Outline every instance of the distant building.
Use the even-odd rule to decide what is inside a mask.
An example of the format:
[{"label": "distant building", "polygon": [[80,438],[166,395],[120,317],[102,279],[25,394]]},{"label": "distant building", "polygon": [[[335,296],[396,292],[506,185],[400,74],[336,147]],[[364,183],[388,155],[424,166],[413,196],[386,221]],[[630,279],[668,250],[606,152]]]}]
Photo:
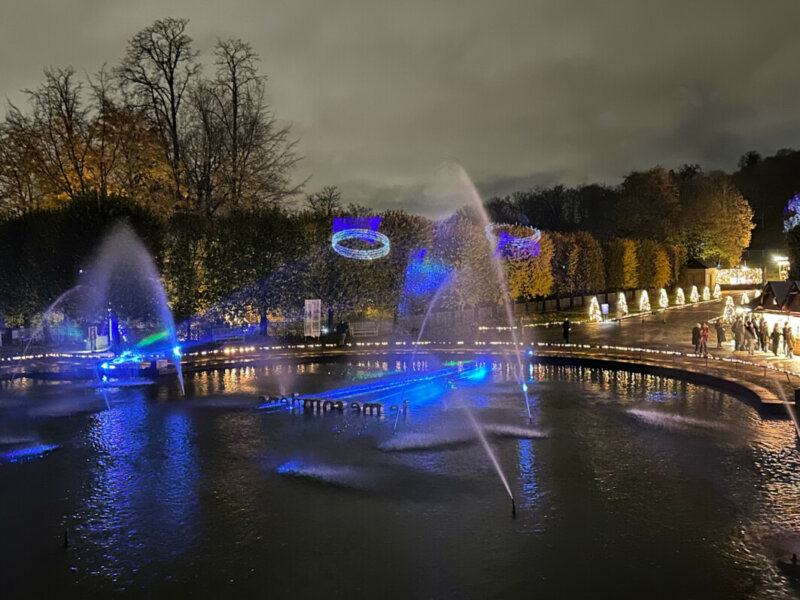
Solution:
[{"label": "distant building", "polygon": [[701,289],[707,285],[712,291],[717,283],[717,265],[697,258],[693,258],[688,260],[686,271],[686,282],[688,286],[694,285]]}]

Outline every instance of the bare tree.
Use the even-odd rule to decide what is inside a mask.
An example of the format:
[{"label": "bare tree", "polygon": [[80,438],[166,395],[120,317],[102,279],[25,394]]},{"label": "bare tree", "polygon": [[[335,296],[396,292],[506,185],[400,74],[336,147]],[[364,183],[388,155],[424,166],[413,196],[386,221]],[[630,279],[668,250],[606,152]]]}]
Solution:
[{"label": "bare tree", "polygon": [[125,87],[128,87],[141,106],[146,108],[148,114],[160,135],[172,174],[176,199],[182,197],[180,126],[181,106],[190,84],[201,68],[195,61],[197,54],[192,48],[192,40],[185,32],[189,19],[165,18],[140,31],[129,41],[126,55],[121,64],[115,71]]},{"label": "bare tree", "polygon": [[46,199],[36,174],[36,157],[28,142],[28,130],[20,131],[8,123],[4,123],[0,128],[0,218],[5,218],[17,216],[41,207]]},{"label": "bare tree", "polygon": [[292,186],[290,174],[298,159],[294,151],[294,141],[289,138],[289,127],[281,127],[264,101],[265,77],[258,75],[257,66],[258,58],[249,44],[237,39],[219,40],[214,49],[216,72],[212,80],[196,79],[190,90],[188,108],[181,122],[182,158],[187,186],[189,206],[210,216],[229,209],[280,205],[289,197],[297,193],[301,186]]},{"label": "bare tree", "polygon": [[299,159],[294,151],[296,142],[290,138],[289,126],[280,126],[264,100],[266,77],[258,75],[257,66],[259,59],[250,44],[237,38],[217,41],[214,51],[216,74],[213,84],[217,106],[216,111],[222,124],[224,135],[224,178],[221,184],[221,193],[227,205],[234,207],[250,207],[265,204],[275,206],[282,204],[286,199],[298,193],[302,185],[292,186],[290,172]]},{"label": "bare tree", "polygon": [[312,211],[323,214],[329,217],[342,209],[341,197],[341,193],[336,186],[325,186],[319,192],[307,195],[306,201]]},{"label": "bare tree", "polygon": [[192,89],[189,98],[189,109],[182,135],[183,162],[187,187],[187,196],[193,210],[211,217],[224,205],[225,199],[220,188],[224,158],[224,145],[223,128],[216,112],[216,98],[208,82],[200,81]]}]

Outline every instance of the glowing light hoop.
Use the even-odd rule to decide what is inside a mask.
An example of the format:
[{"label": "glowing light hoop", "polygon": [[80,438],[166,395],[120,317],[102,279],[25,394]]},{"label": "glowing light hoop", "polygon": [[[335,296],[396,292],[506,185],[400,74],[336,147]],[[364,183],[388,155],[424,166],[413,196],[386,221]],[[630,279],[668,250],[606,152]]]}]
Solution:
[{"label": "glowing light hoop", "polygon": [[[493,223],[485,226],[485,234],[487,238],[496,248],[496,252],[500,252],[505,246],[509,246],[518,250],[527,251],[538,256],[538,244],[541,238],[541,231],[535,227],[531,236],[523,237],[509,234],[501,229],[510,225]],[[507,237],[504,241],[500,239],[500,233]]]},{"label": "glowing light hoop", "polygon": [[[333,250],[343,257],[361,260],[374,260],[385,256],[389,253],[390,247],[390,240],[386,235],[370,229],[358,228],[342,229],[332,235],[331,242]],[[351,239],[356,239],[373,243],[380,243],[381,245],[375,248],[363,250],[345,247],[341,242]]]}]

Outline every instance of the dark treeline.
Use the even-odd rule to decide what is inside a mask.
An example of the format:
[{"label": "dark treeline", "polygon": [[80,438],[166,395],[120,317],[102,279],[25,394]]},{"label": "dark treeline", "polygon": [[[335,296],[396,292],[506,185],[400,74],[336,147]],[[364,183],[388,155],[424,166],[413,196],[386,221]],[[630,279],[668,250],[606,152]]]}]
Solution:
[{"label": "dark treeline", "polygon": [[[502,302],[490,259],[495,250],[478,216],[465,209],[445,220],[436,222],[400,211],[383,211],[379,230],[391,239],[391,253],[380,260],[360,261],[341,257],[331,249],[331,222],[335,216],[372,216],[371,210],[353,205],[343,209],[337,189],[328,188],[307,198],[306,208],[292,212],[274,206],[229,210],[213,219],[201,214],[177,211],[167,216],[149,210],[128,198],[91,196],[75,198],[55,208],[41,208],[0,223],[0,307],[9,324],[20,325],[33,320],[61,293],[82,281],[104,238],[122,220],[138,233],[158,264],[171,309],[179,323],[187,319],[228,325],[299,319],[305,298],[319,298],[338,315],[394,317],[402,304],[423,311],[433,292],[429,290],[420,297],[404,298],[405,272],[414,249],[429,248],[425,259],[443,264],[455,273],[441,297],[441,307],[457,308]],[[639,287],[656,289],[678,282],[687,257],[683,247],[647,239],[613,238],[601,241],[586,231],[542,232],[537,255],[511,249],[501,257],[514,301],[554,295],[567,296]],[[532,235],[533,228],[511,224],[502,229],[520,238]]]},{"label": "dark treeline", "polygon": [[[464,210],[441,224],[399,211],[384,212],[381,230],[392,239],[392,253],[377,262],[344,260],[329,248],[333,216],[372,214],[368,208],[344,205],[336,187],[325,187],[298,203],[303,187],[291,183],[297,156],[289,128],[280,125],[265,100],[266,78],[258,73],[258,58],[248,43],[237,39],[218,40],[209,55],[204,73],[184,19],[161,19],[132,37],[119,64],[82,79],[73,68],[46,68],[41,86],[28,92],[28,106],[10,106],[0,128],[0,306],[13,323],[33,317],[71,285],[113,223],[126,219],[156,257],[173,310],[180,320],[197,315],[231,322],[298,315],[304,298],[321,298],[338,312],[391,313],[399,303],[407,261],[413,248],[434,248],[431,256],[459,272],[442,301],[449,307],[500,301],[487,258],[492,252],[478,219]],[[508,224],[505,230],[525,237],[536,227],[543,230],[539,257],[507,256],[503,259],[514,299],[670,285],[679,281],[688,256],[736,266],[753,237],[762,248],[782,245],[782,207],[798,190],[800,153],[786,150],[766,159],[751,151],[743,156],[735,173],[705,172],[696,165],[629,173],[619,186],[543,187],[489,200],[485,205],[493,221]]]},{"label": "dark treeline", "polygon": [[743,250],[751,244],[751,231],[755,225],[754,240],[762,247],[772,248],[782,246],[782,208],[800,186],[800,172],[793,167],[800,166],[800,152],[782,151],[775,156],[762,160],[752,151],[741,158],[739,171],[731,175],[723,172],[704,173],[698,165],[686,165],[674,171],[658,167],[642,172],[632,172],[616,187],[590,185],[573,188],[562,186],[534,189],[487,201],[487,207],[493,219],[503,222],[518,222],[556,231],[587,231],[602,241],[615,236],[645,238],[686,247],[688,255],[731,266],[738,265]]}]

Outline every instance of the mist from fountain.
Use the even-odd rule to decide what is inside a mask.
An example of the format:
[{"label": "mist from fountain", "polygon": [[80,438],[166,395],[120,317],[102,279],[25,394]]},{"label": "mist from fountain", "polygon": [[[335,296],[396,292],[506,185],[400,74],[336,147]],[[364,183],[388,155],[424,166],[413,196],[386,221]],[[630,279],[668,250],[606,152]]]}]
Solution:
[{"label": "mist from fountain", "polygon": [[[177,340],[175,325],[158,269],[150,253],[132,229],[124,223],[115,227],[103,240],[92,262],[85,270],[84,284],[89,293],[87,300],[82,308],[85,315],[97,319],[109,313],[131,325],[137,324],[141,327],[136,336],[129,328],[127,342],[130,346],[147,346],[146,340],[164,340],[157,349],[174,360],[182,396],[184,388],[180,351]],[[109,324],[110,339],[113,333]],[[109,339],[111,345],[115,340]]]},{"label": "mist from fountain", "polygon": [[28,341],[23,350],[23,358],[27,355],[29,348],[33,341],[43,330],[47,323],[48,316],[54,312],[59,305],[76,291],[85,287],[81,284],[78,284],[59,295],[42,314],[41,320],[33,330]]},{"label": "mist from fountain", "polygon": [[[422,320],[417,337],[414,343],[414,347],[411,351],[411,359],[409,363],[409,372],[414,368],[414,362],[417,356],[417,352],[419,349],[419,344],[422,339],[422,335],[428,322],[428,317],[430,317],[431,311],[447,287],[453,279],[452,272],[438,288],[428,304],[428,308]],[[406,401],[405,397],[407,385],[405,385],[400,396],[400,405],[405,406]],[[394,423],[393,431],[397,432],[397,423],[401,411],[397,411]]]},{"label": "mist from fountain", "polygon": [[[430,194],[452,201],[467,200],[470,206],[476,211],[480,218],[484,229],[492,225],[481,198],[470,177],[460,165],[454,163],[444,166],[435,186],[430,189]],[[523,395],[529,423],[532,418],[526,384],[524,380],[524,369],[522,355],[522,351],[516,329],[511,301],[502,261],[502,256],[492,248],[487,258],[491,261],[500,292],[512,341],[518,369],[518,379]]]},{"label": "mist from fountain", "polygon": [[787,414],[791,420],[794,426],[798,439],[800,441],[800,423],[791,402],[787,401],[787,400],[783,391],[780,384],[776,382],[778,384],[774,387],[777,391],[781,401],[786,409]]}]

